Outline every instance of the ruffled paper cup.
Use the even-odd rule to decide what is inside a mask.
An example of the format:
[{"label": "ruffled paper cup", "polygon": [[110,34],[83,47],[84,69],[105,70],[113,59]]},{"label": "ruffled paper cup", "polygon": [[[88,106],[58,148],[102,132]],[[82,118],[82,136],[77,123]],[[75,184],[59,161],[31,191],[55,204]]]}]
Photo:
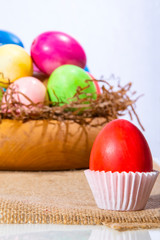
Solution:
[{"label": "ruffled paper cup", "polygon": [[88,240],[138,240],[142,239],[147,240],[151,240],[149,233],[149,231],[145,230],[140,230],[124,231],[122,232],[118,231],[108,228],[100,230],[98,229],[92,230],[91,234]]},{"label": "ruffled paper cup", "polygon": [[116,172],[112,173],[112,172],[85,170],[84,172],[92,192],[97,205],[99,208],[108,210],[129,211],[141,210],[145,208],[147,202],[152,189],[157,177],[159,173],[158,171],[146,172],[120,172],[122,173]]}]

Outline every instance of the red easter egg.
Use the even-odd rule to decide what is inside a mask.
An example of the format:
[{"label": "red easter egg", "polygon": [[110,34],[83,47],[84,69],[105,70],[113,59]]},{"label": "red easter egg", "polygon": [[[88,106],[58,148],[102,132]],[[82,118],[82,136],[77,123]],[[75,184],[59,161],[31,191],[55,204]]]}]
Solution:
[{"label": "red easter egg", "polygon": [[151,154],[150,149],[147,142],[145,138],[138,128],[130,122],[122,119],[117,119],[119,120],[114,120],[107,124],[100,132],[96,138],[91,151],[90,160],[90,170],[100,171],[123,172],[123,171],[128,172],[130,171],[135,172],[148,172],[152,171],[153,167],[152,155]]},{"label": "red easter egg", "polygon": [[101,92],[100,88],[98,83],[92,75],[92,73],[91,75],[88,71],[88,75],[92,78],[93,81],[94,79],[94,82],[96,89],[97,94],[100,94]]}]

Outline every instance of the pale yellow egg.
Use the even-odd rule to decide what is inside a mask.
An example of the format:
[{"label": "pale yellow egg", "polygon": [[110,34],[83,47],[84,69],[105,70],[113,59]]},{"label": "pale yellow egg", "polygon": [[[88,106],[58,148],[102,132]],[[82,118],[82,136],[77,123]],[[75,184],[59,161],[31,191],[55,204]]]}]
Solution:
[{"label": "pale yellow egg", "polygon": [[0,86],[5,87],[7,87],[9,82],[13,82],[18,79],[22,77],[28,76],[32,76],[33,72],[33,65],[32,60],[29,54],[21,47],[17,45],[12,44],[8,44],[0,47]]}]

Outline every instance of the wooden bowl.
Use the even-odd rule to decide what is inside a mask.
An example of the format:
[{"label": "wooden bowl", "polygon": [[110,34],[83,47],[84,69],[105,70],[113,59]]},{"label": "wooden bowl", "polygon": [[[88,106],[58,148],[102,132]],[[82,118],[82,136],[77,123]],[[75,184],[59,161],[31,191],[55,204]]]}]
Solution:
[{"label": "wooden bowl", "polygon": [[82,126],[76,123],[70,121],[64,122],[53,121],[43,120],[31,120],[25,123],[21,121],[15,120],[2,120],[2,123],[0,125],[0,170],[62,170],[77,169],[88,168],[90,152],[94,141],[98,133],[102,127]]}]

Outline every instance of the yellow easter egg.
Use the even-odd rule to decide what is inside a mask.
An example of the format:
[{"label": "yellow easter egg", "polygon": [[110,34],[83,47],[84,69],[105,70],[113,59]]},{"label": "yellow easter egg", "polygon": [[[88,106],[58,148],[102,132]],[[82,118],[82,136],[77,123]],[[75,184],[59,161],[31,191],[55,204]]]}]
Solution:
[{"label": "yellow easter egg", "polygon": [[12,44],[8,44],[0,47],[0,86],[5,87],[6,87],[8,86],[8,82],[13,82],[18,79],[22,77],[28,76],[32,76],[33,72],[33,65],[32,60],[29,54],[21,47],[17,45]]}]

